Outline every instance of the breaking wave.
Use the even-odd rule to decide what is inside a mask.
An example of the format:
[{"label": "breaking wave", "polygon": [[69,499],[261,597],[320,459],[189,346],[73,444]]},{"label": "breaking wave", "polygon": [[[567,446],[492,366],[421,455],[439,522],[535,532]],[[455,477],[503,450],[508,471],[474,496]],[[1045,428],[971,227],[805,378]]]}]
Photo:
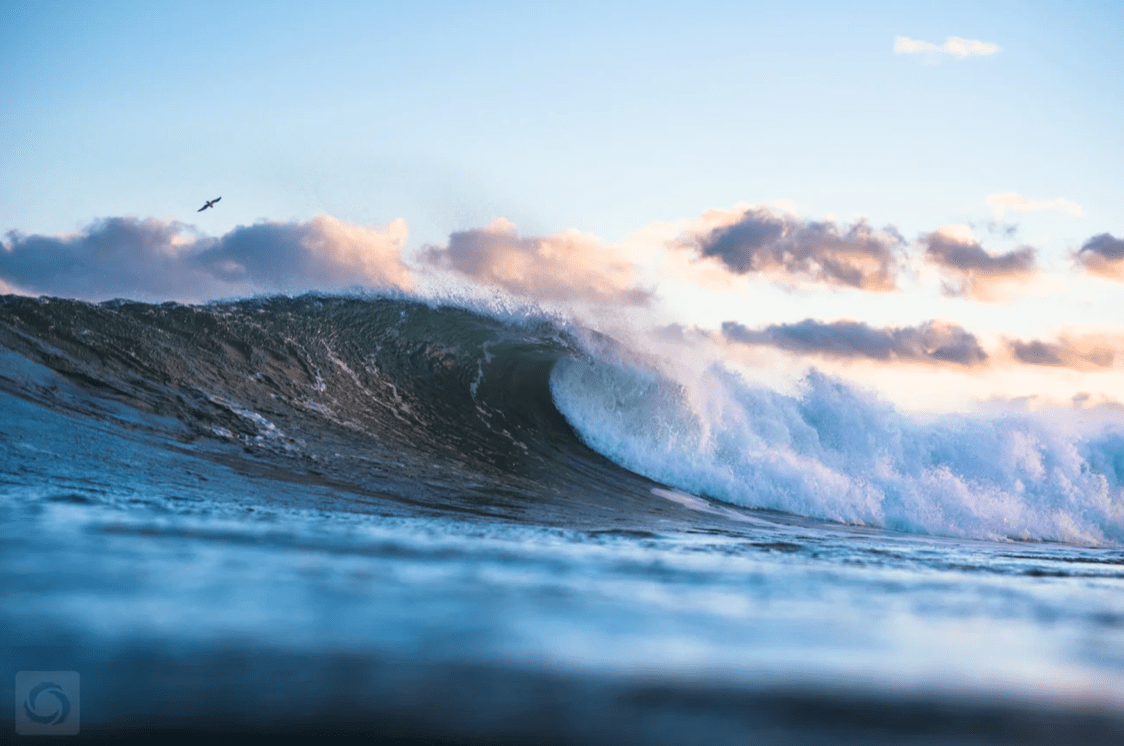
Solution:
[{"label": "breaking wave", "polygon": [[992,539],[1053,540],[1086,544],[1124,544],[1124,431],[1118,423],[1089,424],[1058,414],[997,414],[916,419],[842,382],[812,371],[796,396],[778,393],[716,363],[694,380],[680,380],[671,364],[653,363],[588,330],[543,315],[493,312],[421,302],[411,297],[311,296],[255,299],[197,306],[0,297],[0,346],[88,392],[83,404],[57,396],[46,378],[0,371],[0,388],[26,400],[79,417],[113,420],[112,410],[96,402],[121,404],[167,424],[159,442],[194,448],[199,457],[241,460],[286,478],[312,480],[332,488],[357,511],[373,499],[396,501],[420,509],[469,511],[520,520],[548,509],[560,520],[592,503],[636,514],[661,501],[660,485],[750,508],[909,532]]}]

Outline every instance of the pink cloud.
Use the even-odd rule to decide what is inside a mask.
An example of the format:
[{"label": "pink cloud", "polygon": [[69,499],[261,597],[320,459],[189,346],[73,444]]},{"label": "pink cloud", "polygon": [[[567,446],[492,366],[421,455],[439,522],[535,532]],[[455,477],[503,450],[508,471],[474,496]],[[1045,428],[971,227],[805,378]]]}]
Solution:
[{"label": "pink cloud", "polygon": [[1076,254],[1076,260],[1086,271],[1109,278],[1124,280],[1124,239],[1117,238],[1109,233],[1102,233],[1089,239]]},{"label": "pink cloud", "polygon": [[511,221],[499,218],[485,228],[452,233],[446,245],[428,247],[419,258],[431,266],[453,271],[479,282],[501,288],[514,294],[541,300],[581,300],[597,302],[623,302],[641,305],[649,301],[651,293],[639,287],[635,262],[620,249],[606,244],[594,237],[572,230],[546,237],[520,237]]},{"label": "pink cloud", "polygon": [[1024,247],[1004,253],[993,253],[988,251],[964,229],[956,226],[942,229],[922,237],[920,242],[925,248],[925,257],[928,262],[938,268],[944,277],[944,290],[947,295],[970,297],[980,300],[994,300],[1000,285],[1023,282],[1037,275],[1036,252],[1032,247]]}]

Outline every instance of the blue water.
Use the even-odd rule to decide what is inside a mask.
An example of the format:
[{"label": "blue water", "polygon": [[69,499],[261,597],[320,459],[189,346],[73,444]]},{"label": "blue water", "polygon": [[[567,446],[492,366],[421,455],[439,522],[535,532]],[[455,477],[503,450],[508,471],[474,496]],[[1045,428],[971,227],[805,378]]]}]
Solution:
[{"label": "blue water", "polygon": [[781,395],[718,368],[690,385],[628,357],[628,349],[553,320],[428,305],[404,298],[279,298],[197,307],[8,298],[0,298],[0,555],[5,687],[19,670],[76,670],[82,675],[82,739],[151,738],[153,732],[240,733],[244,737],[333,732],[401,742],[679,743],[1118,743],[1124,735],[1124,560],[1121,488],[1124,430],[1110,419],[1080,423],[1016,415],[917,421],[837,382],[813,374],[801,395]]}]

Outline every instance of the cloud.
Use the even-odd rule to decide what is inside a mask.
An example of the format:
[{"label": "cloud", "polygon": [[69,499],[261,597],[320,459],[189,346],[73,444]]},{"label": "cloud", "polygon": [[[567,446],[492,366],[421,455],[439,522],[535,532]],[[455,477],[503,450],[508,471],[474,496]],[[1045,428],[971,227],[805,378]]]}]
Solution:
[{"label": "cloud", "polygon": [[1036,253],[1032,247],[1024,247],[1001,254],[994,254],[987,251],[971,235],[970,231],[961,226],[949,226],[921,237],[920,242],[926,248],[925,258],[946,275],[944,290],[947,295],[972,297],[982,300],[994,299],[998,285],[1025,280],[1037,274]]},{"label": "cloud", "polygon": [[758,329],[751,329],[733,321],[723,322],[722,333],[730,341],[751,345],[768,345],[799,354],[813,354],[836,358],[863,358],[885,361],[948,363],[965,366],[982,364],[988,357],[974,336],[957,325],[932,321],[913,327],[878,328],[854,321],[823,322],[807,319],[798,323],[773,325]]},{"label": "cloud", "polygon": [[1062,198],[1057,198],[1050,200],[1032,200],[1013,192],[991,194],[986,198],[986,202],[992,210],[994,220],[1003,221],[1008,210],[1018,213],[1029,213],[1050,210],[1064,212],[1076,217],[1083,216],[1083,209],[1073,201]]},{"label": "cloud", "polygon": [[1016,340],[1009,343],[1010,350],[1016,359],[1023,363],[1031,365],[1062,367],[1080,370],[1101,369],[1113,367],[1117,356],[1116,351],[1120,344],[1113,345],[1108,339],[1091,337],[1082,339],[1072,339],[1063,337],[1056,342],[1045,342],[1037,340],[1027,341]]},{"label": "cloud", "polygon": [[419,258],[429,265],[454,271],[475,280],[536,300],[576,300],[646,304],[652,293],[637,286],[637,273],[634,261],[621,250],[604,244],[597,238],[572,230],[547,237],[519,237],[513,223],[500,217],[485,228],[452,233],[444,247],[429,246]]},{"label": "cloud", "polygon": [[31,236],[9,233],[0,251],[0,277],[11,286],[37,292],[91,299],[100,296],[124,295],[143,286],[160,296],[181,282],[206,283],[208,279],[192,266],[177,274],[186,226],[178,223],[130,218],[109,218],[93,224],[83,233],[65,237]]},{"label": "cloud", "polygon": [[348,224],[328,216],[318,216],[306,223],[259,223],[249,227],[240,227],[222,237],[218,243],[193,257],[194,263],[225,282],[248,283],[256,288],[270,290],[338,289],[355,286],[378,287],[407,287],[411,285],[410,273],[402,262],[400,254],[408,235],[405,221],[398,220],[381,229]]},{"label": "cloud", "polygon": [[974,56],[990,56],[1001,51],[997,44],[959,37],[951,36],[941,45],[925,41],[912,39],[902,36],[897,36],[894,43],[894,53],[899,54],[921,54],[933,59],[939,59],[944,56],[949,56],[961,59]]},{"label": "cloud", "polygon": [[762,273],[870,290],[891,290],[896,288],[897,253],[904,241],[892,227],[877,232],[863,220],[848,226],[839,226],[833,221],[806,221],[761,207],[749,207],[731,222],[682,238],[680,244],[694,248],[704,258],[716,258],[729,270],[737,274]]},{"label": "cloud", "polygon": [[1124,239],[1117,238],[1107,232],[1093,236],[1085,242],[1076,255],[1076,261],[1089,272],[1107,277],[1124,280]]},{"label": "cloud", "polygon": [[314,289],[329,290],[356,287],[410,287],[413,279],[399,256],[407,236],[406,224],[400,220],[379,228],[350,225],[323,215],[304,223],[263,222],[247,227],[240,226],[219,238],[202,237],[187,225],[172,221],[118,217],[100,220],[76,235],[56,237],[10,233],[0,247],[0,282],[24,291],[94,300],[116,297],[192,301],[265,292],[297,292]]}]

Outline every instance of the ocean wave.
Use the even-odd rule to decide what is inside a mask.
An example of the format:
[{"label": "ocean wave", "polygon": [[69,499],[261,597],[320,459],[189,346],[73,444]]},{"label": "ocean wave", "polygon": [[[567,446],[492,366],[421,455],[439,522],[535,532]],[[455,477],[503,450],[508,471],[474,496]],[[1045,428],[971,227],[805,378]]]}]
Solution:
[{"label": "ocean wave", "polygon": [[450,305],[429,304],[402,297],[349,297],[309,295],[295,298],[280,296],[198,306],[7,297],[0,299],[0,344],[77,384],[89,397],[80,403],[54,395],[50,384],[0,377],[0,386],[23,398],[85,418],[110,416],[89,401],[110,401],[178,422],[177,432],[160,434],[193,447],[199,454],[280,479],[323,482],[359,503],[371,498],[519,520],[529,508],[554,503],[579,514],[581,503],[652,500],[649,480],[635,476],[584,446],[554,406],[549,389],[549,372],[558,358],[576,353],[576,342],[559,324],[544,316],[497,314],[498,318]]},{"label": "ocean wave", "polygon": [[[0,297],[0,344],[76,383],[96,401],[109,401],[180,423],[174,437],[206,456],[241,461],[281,478],[318,480],[360,501],[372,496],[445,510],[464,510],[520,520],[530,506],[552,505],[562,521],[594,503],[634,514],[660,502],[660,485],[740,506],[908,532],[993,539],[1052,540],[1086,544],[1124,544],[1124,433],[1117,424],[1082,424],[1073,416],[1021,413],[914,418],[839,380],[811,371],[797,396],[779,393],[715,363],[700,375],[678,376],[672,364],[631,355],[626,346],[544,315],[421,302],[408,296],[311,296],[262,298],[198,306]],[[77,407],[34,380],[0,375],[0,386],[25,399],[82,417],[111,417],[98,407]]]}]

